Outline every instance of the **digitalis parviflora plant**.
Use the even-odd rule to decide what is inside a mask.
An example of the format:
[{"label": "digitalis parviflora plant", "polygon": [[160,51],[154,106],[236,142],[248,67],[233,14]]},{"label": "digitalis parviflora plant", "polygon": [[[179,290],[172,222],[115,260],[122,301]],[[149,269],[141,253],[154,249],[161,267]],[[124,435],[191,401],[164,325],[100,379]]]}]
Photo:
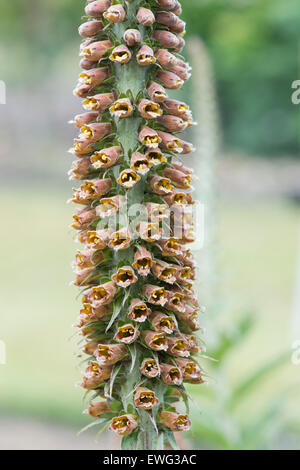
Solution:
[{"label": "digitalis parviflora plant", "polygon": [[122,449],[163,449],[165,445],[177,446],[172,432],[189,430],[188,399],[185,384],[203,384],[205,375],[197,360],[204,348],[194,333],[199,330],[198,314],[201,308],[194,293],[195,263],[187,245],[194,241],[193,220],[189,210],[194,203],[191,193],[193,173],[184,163],[185,156],[194,150],[192,145],[181,138],[179,134],[194,123],[188,104],[167,97],[170,90],[180,89],[190,76],[190,68],[180,54],[184,46],[185,23],[180,19],[181,7],[177,0],[130,0],[124,1],[98,0],[86,2],[84,22],[78,32],[83,38],[80,50],[82,72],[74,92],[81,99],[85,112],[73,118],[79,134],[71,151],[75,158],[70,171],[70,179],[79,181],[71,200],[79,207],[73,218],[72,226],[82,247],[76,254],[74,265],[76,276],[74,283],[82,289],[82,305],[77,326],[80,332],[85,369],[81,385],[89,395],[88,413],[95,419],[94,423],[122,436]]}]

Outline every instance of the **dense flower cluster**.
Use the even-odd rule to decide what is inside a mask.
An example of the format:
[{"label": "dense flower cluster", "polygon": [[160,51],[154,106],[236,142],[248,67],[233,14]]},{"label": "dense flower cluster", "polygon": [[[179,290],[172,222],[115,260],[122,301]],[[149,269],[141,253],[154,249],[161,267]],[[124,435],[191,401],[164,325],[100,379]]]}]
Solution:
[{"label": "dense flower cluster", "polygon": [[[180,158],[193,151],[193,146],[177,135],[194,123],[188,105],[168,97],[168,91],[180,88],[190,76],[190,67],[179,54],[184,46],[185,23],[179,18],[181,7],[177,0],[133,0],[121,1],[99,0],[88,1],[85,11],[87,18],[78,30],[83,39],[80,49],[82,71],[73,94],[81,98],[85,113],[74,117],[74,123],[81,131],[71,151],[76,158],[70,171],[70,179],[83,181],[74,191],[72,201],[80,206],[73,218],[72,227],[78,231],[78,240],[84,247],[77,252],[74,267],[76,274],[75,285],[83,288],[78,327],[83,338],[86,367],[81,385],[93,394],[87,412],[121,436],[133,435],[136,448],[163,447],[164,436],[173,431],[187,430],[191,426],[188,414],[179,414],[174,404],[181,398],[188,402],[184,383],[200,384],[204,382],[203,371],[196,359],[203,348],[193,332],[199,330],[198,313],[201,308],[194,294],[195,264],[187,244],[194,240],[193,222],[188,209],[194,203],[191,195],[193,172],[182,163]],[[152,429],[151,443],[142,443]],[[138,204],[140,213],[131,209]]]}]

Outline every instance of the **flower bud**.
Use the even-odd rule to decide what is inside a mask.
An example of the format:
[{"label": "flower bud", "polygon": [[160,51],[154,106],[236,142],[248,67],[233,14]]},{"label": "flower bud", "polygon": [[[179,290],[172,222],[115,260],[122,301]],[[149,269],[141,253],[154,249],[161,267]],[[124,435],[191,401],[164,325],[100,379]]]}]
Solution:
[{"label": "flower bud", "polygon": [[177,34],[181,34],[184,35],[186,31],[186,23],[180,19],[178,17],[176,24],[170,27],[170,31]]},{"label": "flower bud", "polygon": [[96,67],[98,62],[96,61],[92,61],[85,58],[84,58],[80,60],[79,65],[83,70],[90,70]]},{"label": "flower bud", "polygon": [[190,420],[189,420],[187,415],[183,415],[171,412],[163,411],[162,411],[160,415],[161,422],[168,428],[172,431],[176,432],[181,431],[185,431],[189,430],[191,425]]},{"label": "flower bud", "polygon": [[137,282],[138,279],[135,274],[133,269],[129,266],[124,266],[120,268],[119,268],[117,272],[112,276],[112,280],[119,286],[125,288]]},{"label": "flower bud", "polygon": [[97,120],[99,116],[99,113],[97,112],[87,112],[89,113],[79,114],[81,115],[76,115],[74,119],[74,124],[75,122],[76,127],[81,128],[81,127]]},{"label": "flower bud", "polygon": [[178,40],[178,45],[174,47],[174,51],[180,53],[185,46],[185,42],[183,38],[181,36],[177,36]]},{"label": "flower bud", "polygon": [[138,110],[142,117],[146,119],[154,119],[162,115],[163,113],[162,109],[160,108],[159,104],[156,103],[152,101],[146,99],[142,99],[138,104]]},{"label": "flower bud", "polygon": [[170,28],[176,25],[178,21],[178,17],[173,13],[170,11],[157,11],[155,17],[157,22],[166,26]]},{"label": "flower bud", "polygon": [[91,94],[91,91],[93,87],[90,86],[92,85],[88,85],[79,83],[73,91],[73,95],[82,98],[84,98]]},{"label": "flower bud", "polygon": [[123,38],[127,45],[132,47],[141,42],[141,34],[139,30],[135,29],[129,29],[125,31]]},{"label": "flower bud", "polygon": [[172,65],[168,67],[168,71],[170,71],[172,72],[185,82],[190,79],[191,75],[186,68],[177,64],[172,66]]},{"label": "flower bud", "polygon": [[141,373],[145,376],[149,378],[153,378],[157,377],[160,373],[159,366],[154,358],[147,358],[145,359],[144,359],[140,368]]},{"label": "flower bud", "polygon": [[162,47],[170,49],[176,49],[181,43],[180,38],[176,35],[168,31],[162,30],[154,30],[152,35],[153,39],[157,41]]},{"label": "flower bud", "polygon": [[113,93],[106,93],[102,94],[98,94],[88,98],[83,101],[83,106],[86,110],[93,111],[99,111],[103,112],[104,111],[113,103],[115,98],[114,97]]},{"label": "flower bud", "polygon": [[172,365],[161,363],[160,366],[161,372],[161,376],[164,383],[170,385],[174,385],[178,386],[182,384],[183,379],[182,374],[180,368]]},{"label": "flower bud", "polygon": [[134,259],[133,267],[138,271],[139,275],[143,276],[147,276],[150,273],[151,267],[154,263],[152,259],[151,254],[144,246],[139,246],[135,254]]},{"label": "flower bud", "polygon": [[136,16],[138,23],[144,26],[151,26],[155,21],[155,17],[151,10],[148,9],[143,7],[140,7],[137,13],[137,16]]},{"label": "flower bud", "polygon": [[156,1],[161,8],[165,10],[172,10],[176,8],[177,7],[177,3],[176,0],[156,0]]},{"label": "flower bud", "polygon": [[128,317],[132,320],[140,323],[144,322],[151,313],[151,311],[144,302],[137,298],[132,300],[130,304]]},{"label": "flower bud", "polygon": [[160,103],[164,102],[167,98],[167,95],[165,89],[159,84],[154,82],[150,82],[147,89],[148,94],[151,100],[155,102]]},{"label": "flower bud", "polygon": [[136,56],[137,61],[140,66],[146,66],[154,64],[156,62],[156,58],[155,58],[153,49],[146,45],[143,45],[138,52]]},{"label": "flower bud", "polygon": [[119,250],[126,249],[130,246],[131,242],[131,237],[129,232],[128,229],[124,228],[120,230],[113,233],[109,242],[108,246],[113,249],[117,251]]},{"label": "flower bud", "polygon": [[177,116],[169,115],[158,116],[157,122],[164,127],[168,131],[174,133],[181,132],[185,130],[187,126],[187,123]]},{"label": "flower bud", "polygon": [[148,147],[152,149],[152,148],[156,149],[159,145],[161,143],[161,139],[156,131],[146,126],[143,126],[140,132],[139,137],[140,142]]},{"label": "flower bud", "polygon": [[120,175],[117,181],[120,185],[127,189],[131,189],[140,179],[140,176],[132,170],[128,169],[129,170],[123,170]]},{"label": "flower bud", "polygon": [[80,180],[84,178],[88,175],[90,168],[90,161],[89,157],[85,157],[87,158],[82,158],[79,160],[74,161],[71,168],[68,172],[68,175],[70,175],[70,179],[73,180]]},{"label": "flower bud", "polygon": [[92,417],[97,418],[101,416],[103,414],[112,412],[112,410],[108,404],[107,401],[104,401],[100,402],[91,402],[89,407],[86,411],[86,413],[90,415]]},{"label": "flower bud", "polygon": [[93,168],[97,169],[102,168],[108,168],[114,165],[119,159],[122,153],[122,148],[117,146],[113,146],[115,147],[106,148],[96,152],[90,157],[91,165],[92,163]]},{"label": "flower bud", "polygon": [[134,110],[131,102],[129,98],[125,98],[115,101],[114,103],[109,109],[111,115],[120,118],[126,118],[132,115]]},{"label": "flower bud", "polygon": [[142,289],[142,291],[143,295],[147,298],[147,302],[148,302],[154,305],[158,305],[163,306],[166,304],[167,300],[167,294],[164,288],[153,285],[147,284],[145,284]]},{"label": "flower bud", "polygon": [[175,15],[180,16],[182,13],[182,8],[178,0],[175,0],[175,7],[171,10]]},{"label": "flower bud", "polygon": [[94,353],[98,363],[102,366],[111,366],[115,364],[121,360],[127,355],[128,351],[126,346],[122,344],[98,344],[97,348]]},{"label": "flower bud", "polygon": [[122,342],[120,343],[130,344],[136,341],[140,334],[138,330],[134,328],[135,327],[131,324],[127,324],[118,328],[118,330],[115,336],[114,335],[114,340],[117,341]]},{"label": "flower bud", "polygon": [[114,48],[109,58],[112,62],[117,62],[115,63],[123,64],[128,63],[131,59],[131,53],[127,46],[123,45],[121,45]]},{"label": "flower bud", "polygon": [[90,45],[82,50],[80,55],[91,61],[99,61],[108,51],[112,46],[112,44],[110,40],[107,40],[103,41],[99,41],[91,43]]},{"label": "flower bud", "polygon": [[124,415],[113,418],[111,425],[110,425],[109,429],[121,436],[125,436],[130,434],[136,429],[138,425],[136,420],[136,416],[131,414],[126,414],[128,415]]},{"label": "flower bud", "polygon": [[85,7],[85,11],[86,15],[97,18],[101,17],[102,14],[109,8],[111,4],[111,0],[98,0],[90,3]]},{"label": "flower bud", "polygon": [[173,66],[178,65],[179,61],[179,60],[175,55],[171,53],[166,49],[165,49],[160,48],[155,51],[155,56],[159,64],[163,67],[168,69]]},{"label": "flower bud", "polygon": [[151,410],[154,406],[158,404],[158,400],[156,397],[154,392],[149,389],[145,387],[137,387],[134,397],[134,404],[139,408],[146,410]]},{"label": "flower bud", "polygon": [[115,215],[119,212],[120,207],[121,207],[126,203],[126,199],[123,195],[119,195],[109,198],[104,198],[100,199],[99,204],[96,208],[96,214],[101,218],[114,216]]},{"label": "flower bud", "polygon": [[160,333],[154,332],[150,330],[146,330],[142,332],[142,337],[147,346],[151,349],[157,351],[167,351],[168,347],[168,340],[164,333]]},{"label": "flower bud", "polygon": [[103,15],[105,19],[112,23],[120,23],[124,21],[126,17],[126,13],[123,6],[121,4],[118,4],[111,6],[107,9]]},{"label": "flower bud", "polygon": [[181,88],[184,83],[184,81],[174,73],[169,71],[159,70],[158,70],[156,74],[156,78],[161,82],[163,86],[169,89],[177,90],[177,89]]},{"label": "flower bud", "polygon": [[172,334],[176,327],[175,323],[172,317],[158,311],[156,311],[151,314],[150,319],[155,331],[162,332],[163,332],[167,334]]},{"label": "flower bud", "polygon": [[84,37],[92,37],[94,36],[105,27],[102,21],[98,21],[94,20],[95,21],[89,21],[82,24],[80,26],[78,30],[80,35]]}]

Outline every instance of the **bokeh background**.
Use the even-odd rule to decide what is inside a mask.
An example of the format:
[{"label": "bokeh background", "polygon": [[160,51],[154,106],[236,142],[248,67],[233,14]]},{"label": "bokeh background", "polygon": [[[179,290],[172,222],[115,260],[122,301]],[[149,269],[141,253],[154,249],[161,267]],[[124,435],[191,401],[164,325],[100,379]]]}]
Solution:
[{"label": "bokeh background", "polygon": [[[197,194],[207,207],[205,248],[197,253],[200,281],[197,286],[201,301],[207,305],[207,312],[202,319],[206,332],[207,354],[216,360],[204,359],[203,364],[211,377],[209,387],[191,387],[193,428],[184,445],[191,448],[235,449],[300,448],[300,366],[292,355],[295,342],[300,339],[300,215],[299,108],[291,103],[292,81],[300,79],[299,62],[300,11],[298,0],[182,0],[184,18],[188,23],[186,54],[194,67],[194,76],[180,96],[191,103],[199,128],[190,137],[198,146],[198,153],[187,162],[194,165],[198,179],[195,183]],[[75,288],[68,286],[72,276],[71,263],[75,249],[72,232],[68,228],[73,208],[65,203],[71,193],[71,185],[65,176],[72,160],[67,152],[76,131],[66,122],[81,110],[79,100],[72,95],[78,72],[78,49],[80,42],[77,32],[85,2],[81,0],[14,0],[0,4],[0,80],[5,81],[7,89],[6,105],[0,105],[1,253],[1,309],[0,340],[6,344],[6,365],[0,365],[0,448],[11,449],[109,448],[117,444],[106,434],[95,443],[95,432],[75,436],[76,432],[91,420],[82,414],[82,390],[73,385],[81,378],[76,356],[78,341],[72,328],[78,311]]]}]

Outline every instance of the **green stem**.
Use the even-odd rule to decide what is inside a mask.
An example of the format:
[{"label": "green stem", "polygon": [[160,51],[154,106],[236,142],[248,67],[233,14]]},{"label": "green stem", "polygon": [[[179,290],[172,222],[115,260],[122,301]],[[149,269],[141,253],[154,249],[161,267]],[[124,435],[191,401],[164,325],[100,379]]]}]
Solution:
[{"label": "green stem", "polygon": [[[124,65],[114,64],[116,80],[116,86],[120,95],[126,95],[136,103],[139,94],[145,90],[147,76],[152,67],[141,67],[137,62],[134,54],[138,51],[132,50],[132,58],[130,62]],[[132,116],[128,118],[116,120],[116,128],[118,139],[123,149],[124,157],[124,162],[129,166],[129,152],[136,149],[138,142],[138,132],[142,121],[141,117]],[[143,410],[139,413],[140,427],[140,434],[136,444],[139,447],[143,450],[151,450],[156,448],[156,431],[147,412]],[[118,41],[122,42],[122,38],[125,31],[131,27],[135,17],[137,7],[141,2],[141,0],[134,0],[127,4],[127,21],[114,25],[114,33]],[[130,204],[140,203],[144,195],[145,183],[142,178],[130,192],[129,198]],[[139,377],[133,385],[131,379],[137,375],[135,370],[128,379],[128,383],[124,387],[124,391],[128,391],[128,386],[130,383],[130,389],[134,388]],[[139,27],[142,37],[144,36],[144,27]],[[130,401],[133,399],[130,395]]]}]

